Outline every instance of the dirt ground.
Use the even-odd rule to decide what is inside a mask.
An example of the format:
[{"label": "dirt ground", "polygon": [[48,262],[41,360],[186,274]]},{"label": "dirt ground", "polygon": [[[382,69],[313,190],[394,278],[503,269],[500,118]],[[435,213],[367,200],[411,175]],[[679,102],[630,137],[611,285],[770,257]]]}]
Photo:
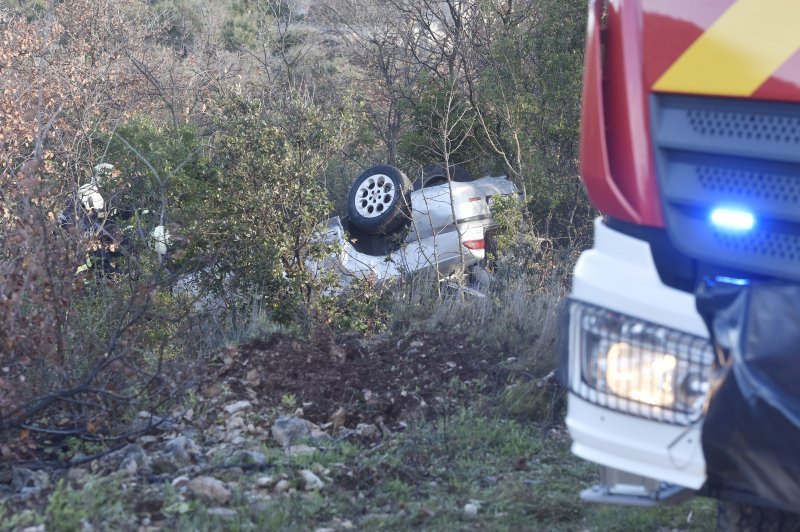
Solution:
[{"label": "dirt ground", "polygon": [[226,350],[201,388],[201,395],[215,396],[222,393],[232,398],[254,393],[262,404],[285,405],[292,402],[303,409],[303,417],[313,422],[324,423],[341,407],[346,413],[348,427],[361,422],[374,423],[380,417],[385,424],[394,424],[404,420],[437,413],[467,398],[468,390],[460,391],[447,384],[454,382],[474,382],[485,388],[494,389],[505,384],[509,373],[498,365],[497,354],[480,350],[462,337],[449,333],[408,335],[401,337],[384,335],[366,339],[351,337],[334,339],[327,330],[313,331],[309,342],[302,343],[283,336],[274,336],[266,340],[257,340]]}]

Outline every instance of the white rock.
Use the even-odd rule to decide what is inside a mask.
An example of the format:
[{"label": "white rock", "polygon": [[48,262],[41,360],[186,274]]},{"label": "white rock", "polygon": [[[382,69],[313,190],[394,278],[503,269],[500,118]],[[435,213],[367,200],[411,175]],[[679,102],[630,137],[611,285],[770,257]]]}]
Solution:
[{"label": "white rock", "polygon": [[242,400],[227,405],[224,407],[225,413],[232,414],[252,408],[252,403],[246,400]]},{"label": "white rock", "polygon": [[305,488],[307,491],[321,489],[324,485],[323,481],[314,473],[311,470],[305,469],[300,471],[300,474],[303,479],[305,484]]},{"label": "white rock", "polygon": [[256,487],[261,488],[267,488],[273,485],[274,481],[273,477],[269,476],[263,476],[256,479],[255,483]]},{"label": "white rock", "polygon": [[289,490],[290,486],[290,484],[288,480],[285,479],[279,480],[275,486],[275,492],[280,493],[284,492]]},{"label": "white rock", "polygon": [[471,502],[466,504],[465,505],[463,509],[463,510],[465,514],[471,517],[476,516],[479,510],[479,505],[474,503],[475,502]]},{"label": "white rock", "polygon": [[272,435],[278,443],[287,448],[297,442],[311,437],[312,433],[313,424],[306,420],[301,418],[290,416],[281,416],[273,424],[271,428]]},{"label": "white rock", "polygon": [[193,479],[187,484],[187,488],[194,494],[211,502],[219,504],[225,504],[231,499],[231,492],[225,486],[223,482],[215,478],[206,476],[202,476]]}]

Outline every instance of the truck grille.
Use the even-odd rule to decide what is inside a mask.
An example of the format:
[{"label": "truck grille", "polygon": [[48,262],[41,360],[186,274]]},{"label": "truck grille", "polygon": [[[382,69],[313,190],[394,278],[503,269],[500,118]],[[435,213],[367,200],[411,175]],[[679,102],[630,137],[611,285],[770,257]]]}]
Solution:
[{"label": "truck grille", "polygon": [[[694,259],[742,271],[800,281],[800,126],[800,105],[772,102],[672,95],[654,95],[650,101],[655,156],[667,230],[675,246]],[[744,206],[755,214],[758,223],[751,231],[737,233],[722,230],[709,223],[710,210],[721,205]]]}]

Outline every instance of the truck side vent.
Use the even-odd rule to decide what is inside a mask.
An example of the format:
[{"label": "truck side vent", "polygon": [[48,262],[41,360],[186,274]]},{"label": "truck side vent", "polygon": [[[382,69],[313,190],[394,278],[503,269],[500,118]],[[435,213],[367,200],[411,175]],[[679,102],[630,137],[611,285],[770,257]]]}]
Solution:
[{"label": "truck side vent", "polygon": [[771,201],[796,204],[800,199],[800,180],[795,176],[785,175],[763,172],[755,172],[743,169],[725,168],[703,165],[699,165],[695,168],[696,178],[703,190],[711,194],[719,194],[727,197],[745,200],[756,198]]},{"label": "truck side vent", "polygon": [[[674,245],[685,254],[700,261],[744,272],[800,281],[800,104],[664,94],[651,96],[651,125],[657,172],[667,231]],[[712,226],[709,220],[711,211],[722,206],[735,206],[753,213],[756,223],[751,231],[725,232]]]},{"label": "truck side vent", "polygon": [[714,233],[720,247],[733,253],[749,255],[755,255],[778,262],[788,261],[793,262],[800,259],[800,240],[797,236],[765,231],[756,232],[744,238],[718,232]]},{"label": "truck side vent", "polygon": [[779,142],[800,144],[800,118],[796,117],[751,112],[719,111],[704,109],[688,109],[687,114],[688,121],[693,130],[701,135],[706,135],[726,137],[734,139],[745,139],[749,141]]}]

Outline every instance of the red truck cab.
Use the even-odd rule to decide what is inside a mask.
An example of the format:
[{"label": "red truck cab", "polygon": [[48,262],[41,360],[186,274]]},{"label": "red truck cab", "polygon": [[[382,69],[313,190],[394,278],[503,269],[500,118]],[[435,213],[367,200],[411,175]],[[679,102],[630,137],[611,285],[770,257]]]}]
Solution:
[{"label": "red truck cab", "polygon": [[591,0],[586,43],[579,171],[591,202],[604,215],[595,221],[595,246],[582,254],[575,268],[571,296],[565,318],[564,374],[569,390],[567,421],[575,454],[604,466],[602,484],[581,494],[587,500],[645,505],[678,500],[695,493],[784,512],[800,512],[800,135],[800,2],[793,0]]}]

